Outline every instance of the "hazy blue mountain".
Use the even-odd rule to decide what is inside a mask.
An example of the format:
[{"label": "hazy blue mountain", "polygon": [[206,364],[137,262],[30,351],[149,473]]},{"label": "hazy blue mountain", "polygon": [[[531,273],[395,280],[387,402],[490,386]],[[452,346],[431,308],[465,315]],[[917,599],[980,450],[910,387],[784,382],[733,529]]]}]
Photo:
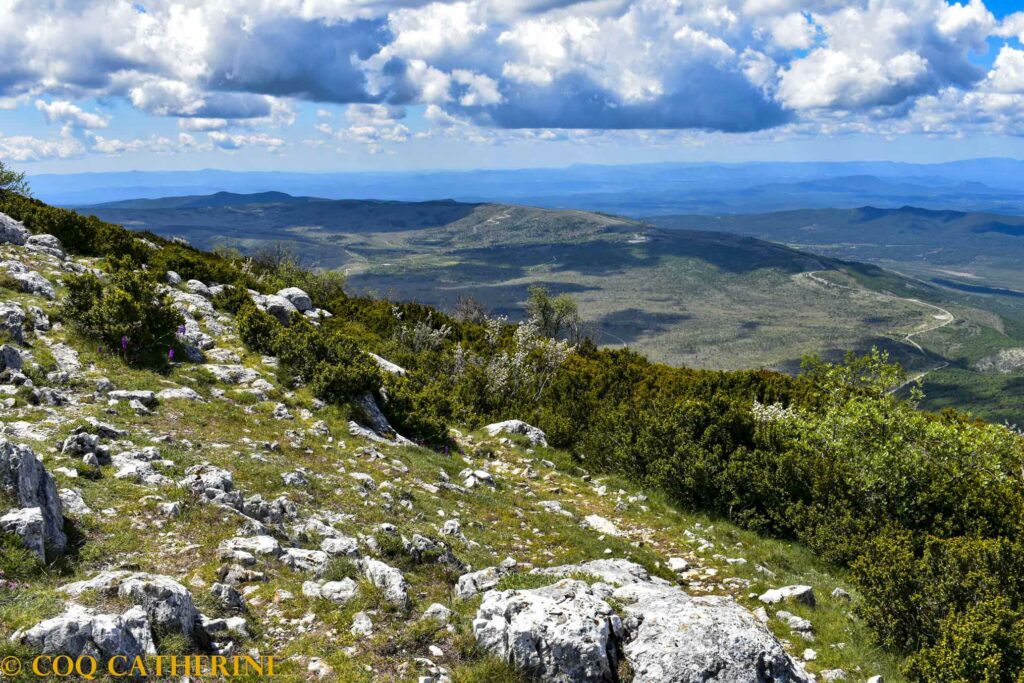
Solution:
[{"label": "hazy blue mountain", "polygon": [[561,168],[353,173],[236,172],[210,170],[171,172],[137,172],[32,176],[33,191],[42,199],[63,205],[84,206],[130,199],[212,194],[216,192],[253,193],[277,191],[299,196],[410,201],[425,201],[443,197],[465,202],[505,202],[553,208],[572,208],[634,216],[691,213],[708,214],[761,212],[805,208],[853,208],[867,204],[889,208],[911,205],[933,208],[1024,214],[1024,191],[1015,180],[1024,176],[1024,162],[1010,159],[980,159],[928,165],[885,162],[788,163],[763,162],[739,164],[683,163],[610,166],[578,165]]}]

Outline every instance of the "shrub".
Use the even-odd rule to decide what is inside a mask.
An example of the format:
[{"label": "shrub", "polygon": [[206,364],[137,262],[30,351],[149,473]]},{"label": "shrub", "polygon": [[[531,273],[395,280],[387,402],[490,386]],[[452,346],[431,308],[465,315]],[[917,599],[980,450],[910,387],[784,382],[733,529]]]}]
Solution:
[{"label": "shrub", "polygon": [[63,317],[81,332],[98,341],[109,349],[119,351],[130,363],[157,364],[166,363],[167,350],[175,344],[175,331],[183,322],[181,315],[174,310],[168,297],[158,292],[156,281],[143,271],[118,270],[105,281],[92,274],[86,274],[69,278],[66,283],[68,292],[62,311]]},{"label": "shrub", "polygon": [[252,300],[246,288],[241,283],[237,283],[233,286],[226,287],[212,297],[212,303],[216,308],[236,315],[246,304],[252,305]]},{"label": "shrub", "polygon": [[911,657],[906,667],[907,676],[912,680],[933,683],[1020,683],[1024,678],[1024,614],[1011,608],[1004,598],[994,598],[968,607],[961,613],[951,611],[940,627],[940,634],[935,644],[922,650]]},{"label": "shrub", "polygon": [[276,351],[276,342],[278,331],[282,326],[273,316],[259,309],[250,301],[239,309],[236,320],[240,338],[247,347],[256,352],[267,355],[274,355]]}]

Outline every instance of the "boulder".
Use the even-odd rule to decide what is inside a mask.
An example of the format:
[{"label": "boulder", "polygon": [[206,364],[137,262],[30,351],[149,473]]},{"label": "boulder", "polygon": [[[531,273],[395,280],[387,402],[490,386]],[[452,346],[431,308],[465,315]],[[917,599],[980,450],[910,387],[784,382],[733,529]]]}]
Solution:
[{"label": "boulder", "polygon": [[46,547],[57,553],[64,552],[68,543],[63,530],[64,522],[61,503],[53,477],[46,470],[30,447],[6,441],[0,441],[0,487],[13,496],[23,508],[39,508],[43,518],[43,536]]},{"label": "boulder", "polygon": [[215,377],[217,381],[230,385],[246,384],[261,378],[260,374],[256,370],[239,365],[205,364],[203,367]]},{"label": "boulder", "polygon": [[24,325],[26,321],[26,316],[24,310],[15,302],[8,301],[4,302],[0,302],[0,331],[9,336],[12,340],[20,343],[24,341]]},{"label": "boulder", "polygon": [[357,539],[344,536],[337,536],[335,537],[326,538],[321,542],[320,549],[333,557],[347,557],[357,559],[361,556],[359,552]]},{"label": "boulder", "polygon": [[25,246],[33,250],[48,254],[60,260],[66,259],[66,254],[62,244],[56,236],[49,234],[36,234],[28,237],[26,241]]},{"label": "boulder", "polygon": [[186,289],[193,294],[203,297],[204,299],[208,299],[212,298],[212,294],[209,288],[202,282],[198,280],[193,279],[186,281],[185,285]]},{"label": "boulder", "polygon": [[190,388],[186,387],[178,387],[160,390],[156,395],[156,399],[161,400],[179,400],[196,401],[201,402],[202,398],[197,392]]},{"label": "boulder", "polygon": [[485,431],[492,437],[501,433],[505,433],[521,435],[526,437],[533,446],[547,446],[546,435],[543,431],[521,420],[508,420],[506,421],[490,424],[484,427]]},{"label": "boulder", "polygon": [[[537,570],[533,573],[552,575],[593,575],[600,580],[592,583],[569,578],[544,588],[486,593],[473,625],[474,636],[485,649],[513,663],[544,682],[617,681],[616,662],[626,660],[637,683],[808,683],[811,679],[756,616],[730,598],[715,596],[692,597],[676,585],[650,575],[644,568],[624,559],[608,559]],[[609,605],[616,605],[617,615]]]},{"label": "boulder", "polygon": [[403,376],[407,374],[407,370],[396,364],[395,364],[374,353],[368,352],[367,355],[377,364],[379,368],[388,373]]},{"label": "boulder", "polygon": [[340,581],[332,581],[321,584],[311,581],[303,583],[303,594],[309,597],[313,597],[325,599],[340,605],[344,605],[355,597],[358,587],[357,583],[350,578],[346,578]]},{"label": "boulder", "polygon": [[378,560],[370,558],[365,558],[358,561],[359,567],[366,578],[375,586],[383,590],[387,601],[395,605],[404,607],[408,605],[408,585],[401,571]]},{"label": "boulder", "polygon": [[304,571],[313,573],[319,575],[324,571],[330,558],[325,552],[318,550],[312,550],[296,548],[286,548],[280,558],[281,561],[290,567],[298,571]]},{"label": "boulder", "polygon": [[26,293],[42,296],[49,299],[54,299],[56,295],[53,284],[38,272],[32,270],[19,261],[0,261],[0,268],[5,270],[11,279],[18,283],[19,290]]},{"label": "boulder", "polygon": [[89,580],[66,585],[60,590],[70,596],[77,597],[88,591],[95,591],[103,595],[116,596],[142,608],[154,627],[182,635],[193,645],[204,647],[208,644],[208,639],[201,625],[201,618],[189,591],[177,581],[167,576],[139,572],[119,571],[105,571]]},{"label": "boulder", "polygon": [[802,585],[794,585],[768,590],[758,598],[762,603],[769,604],[774,604],[789,601],[793,601],[813,607],[816,603],[814,592],[812,586]]},{"label": "boulder", "polygon": [[210,489],[229,493],[233,488],[233,477],[231,473],[218,467],[205,463],[189,467],[185,472],[185,477],[178,481],[178,486],[184,488],[197,495],[203,494]]},{"label": "boulder", "polygon": [[168,270],[165,275],[165,281],[170,285],[174,286],[180,284],[182,280],[181,276],[177,272],[170,270]]},{"label": "boulder", "polygon": [[275,557],[279,557],[283,551],[278,541],[271,536],[264,535],[249,537],[235,537],[222,542],[219,548],[221,553],[238,551],[242,551],[250,553],[254,555],[262,555]]},{"label": "boulder", "polygon": [[588,527],[599,533],[611,536],[620,536],[621,532],[614,523],[607,519],[596,514],[592,514],[584,518],[584,524]]},{"label": "boulder", "polygon": [[623,606],[626,621],[636,624],[623,648],[623,654],[634,672],[634,683],[701,683],[712,680],[728,683],[806,683],[810,680],[805,671],[786,653],[781,644],[753,614],[730,598],[717,596],[690,597],[678,587],[641,583],[633,583],[616,589],[612,597]]},{"label": "boulder", "polygon": [[136,401],[147,407],[154,407],[157,403],[156,395],[153,391],[145,390],[113,390],[108,393],[108,398],[113,400]]},{"label": "boulder", "polygon": [[0,532],[8,533],[16,535],[20,538],[24,547],[34,553],[41,561],[45,561],[44,517],[42,511],[39,507],[15,509],[0,517]]},{"label": "boulder", "polygon": [[286,300],[298,311],[303,313],[314,309],[313,303],[309,295],[304,291],[296,287],[288,287],[277,292],[276,296],[280,297]]},{"label": "boulder", "polygon": [[101,661],[101,670],[105,670],[105,663],[114,656],[121,655],[131,662],[134,658],[156,654],[149,618],[143,608],[136,606],[120,614],[98,614],[77,604],[69,604],[63,614],[43,621],[24,632],[17,632],[12,636],[12,640],[25,646],[34,653],[46,655],[65,655],[70,657],[89,656]]},{"label": "boulder", "polygon": [[355,397],[352,403],[361,413],[366,426],[365,428],[354,422],[350,422],[349,428],[352,435],[364,436],[373,440],[388,443],[396,443],[402,445],[412,445],[412,442],[396,432],[380,409],[375,398],[372,393],[366,392]]},{"label": "boulder", "polygon": [[23,366],[23,358],[21,352],[15,347],[8,344],[2,344],[0,347],[0,370],[4,370],[8,369],[15,370],[21,370]]},{"label": "boulder", "polygon": [[262,308],[268,313],[276,318],[283,324],[287,325],[290,321],[292,315],[298,312],[298,309],[287,299],[281,296],[275,295],[268,295],[262,298]]},{"label": "boulder", "polygon": [[10,243],[20,246],[25,245],[28,239],[31,235],[30,231],[20,222],[15,220],[6,214],[0,213],[0,243]]},{"label": "boulder", "polygon": [[617,680],[618,646],[624,635],[622,623],[609,604],[602,599],[583,581],[563,580],[553,585],[531,590],[490,591],[485,596],[472,625],[473,633],[478,643],[483,649],[512,664],[531,677],[554,683],[574,683],[578,682],[611,683]]}]

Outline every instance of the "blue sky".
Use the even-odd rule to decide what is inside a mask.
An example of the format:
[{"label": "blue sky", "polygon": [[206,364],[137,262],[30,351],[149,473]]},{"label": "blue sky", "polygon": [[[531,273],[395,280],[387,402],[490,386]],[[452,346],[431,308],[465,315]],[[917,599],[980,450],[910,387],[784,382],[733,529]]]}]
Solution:
[{"label": "blue sky", "polygon": [[441,2],[410,0],[100,0],[10,0],[0,6],[0,160],[33,173],[214,168],[245,170],[353,170],[547,166],[586,162],[894,159],[925,162],[984,156],[1024,156],[1024,14],[1008,0],[476,0]]}]

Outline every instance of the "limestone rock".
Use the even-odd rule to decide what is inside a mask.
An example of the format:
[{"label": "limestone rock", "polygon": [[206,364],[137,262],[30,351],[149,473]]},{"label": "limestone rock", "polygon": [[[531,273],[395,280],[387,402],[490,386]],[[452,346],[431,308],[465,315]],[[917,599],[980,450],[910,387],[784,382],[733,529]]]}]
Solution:
[{"label": "limestone rock", "polygon": [[43,535],[45,545],[55,552],[63,552],[67,545],[67,539],[63,531],[64,521],[61,504],[53,477],[43,466],[30,447],[0,440],[0,486],[14,497],[23,508],[39,508],[43,518]]},{"label": "limestone rock", "polygon": [[154,627],[181,634],[192,643],[204,647],[208,639],[202,628],[199,613],[188,590],[178,582],[168,576],[126,571],[106,571],[88,580],[65,585],[61,590],[72,597],[77,597],[87,591],[93,591],[127,600],[144,609]]},{"label": "limestone rock", "polygon": [[44,520],[42,511],[39,507],[15,509],[0,517],[0,531],[7,533],[12,533],[20,537],[23,545],[37,556],[41,562],[45,560]]},{"label": "limestone rock", "polygon": [[794,585],[768,590],[758,598],[762,603],[769,604],[774,604],[792,600],[793,601],[811,606],[816,604],[813,587],[805,585]]},{"label": "limestone rock", "polygon": [[25,245],[31,234],[29,230],[20,222],[15,220],[6,214],[0,213],[0,243],[9,243],[21,246]]},{"label": "limestone rock", "polygon": [[531,590],[490,591],[485,595],[472,626],[474,635],[482,648],[522,670],[528,675],[551,683],[615,682],[618,663],[618,642],[624,635],[622,622],[609,605],[583,581],[563,580],[553,585]]},{"label": "limestone rock", "polygon": [[485,431],[492,437],[501,433],[505,433],[521,435],[526,437],[532,445],[547,447],[546,434],[541,430],[521,420],[508,420],[506,421],[490,424],[484,427]]},{"label": "limestone rock", "polygon": [[301,289],[296,287],[288,287],[277,292],[276,296],[280,297],[286,300],[298,311],[303,313],[313,310],[313,303],[309,295]]},{"label": "limestone rock", "polygon": [[404,606],[408,605],[408,583],[400,570],[378,560],[370,558],[359,559],[359,567],[366,578],[375,586],[383,590],[387,601],[395,605]]},{"label": "limestone rock", "polygon": [[123,655],[130,661],[137,657],[156,654],[149,620],[145,610],[137,606],[119,614],[95,614],[91,610],[71,603],[63,614],[43,621],[24,632],[15,633],[12,638],[35,653],[50,655],[66,655],[73,658],[84,655],[93,657],[104,662],[116,655]]}]

